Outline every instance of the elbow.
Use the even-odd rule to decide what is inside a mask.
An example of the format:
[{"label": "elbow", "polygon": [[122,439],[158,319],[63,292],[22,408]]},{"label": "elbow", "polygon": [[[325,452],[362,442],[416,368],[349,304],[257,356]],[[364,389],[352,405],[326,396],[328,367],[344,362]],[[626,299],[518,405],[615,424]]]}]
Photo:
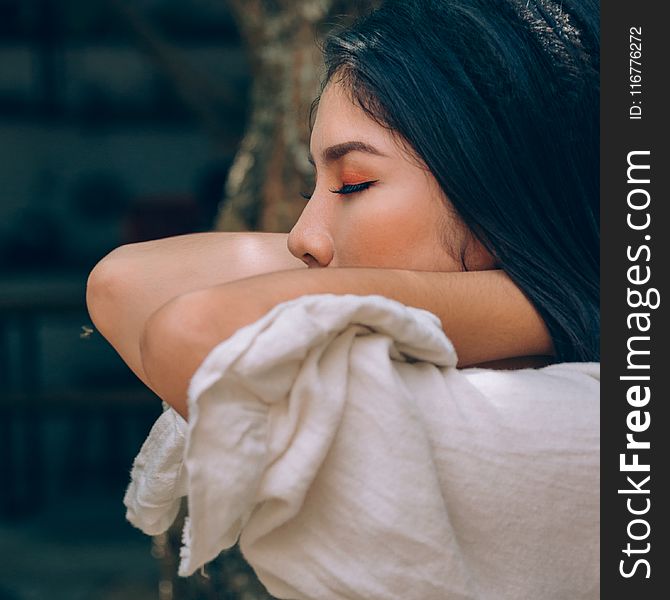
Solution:
[{"label": "elbow", "polygon": [[131,287],[131,277],[133,269],[128,250],[132,244],[119,247],[102,258],[89,273],[86,284],[86,305],[91,320],[97,329],[108,339],[114,323],[118,320],[116,312],[122,307],[122,300],[127,297],[128,292]]},{"label": "elbow", "polygon": [[86,304],[90,318],[99,331],[103,332],[105,330],[106,318],[109,308],[114,305],[115,292],[119,281],[116,249],[98,262],[89,274],[86,283]]}]

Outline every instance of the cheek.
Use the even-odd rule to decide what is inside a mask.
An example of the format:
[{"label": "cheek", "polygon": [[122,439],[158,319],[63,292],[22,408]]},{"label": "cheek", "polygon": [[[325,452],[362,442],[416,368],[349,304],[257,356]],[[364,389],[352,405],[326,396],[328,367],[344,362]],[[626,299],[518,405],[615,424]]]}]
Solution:
[{"label": "cheek", "polygon": [[333,266],[360,266],[441,271],[460,270],[460,263],[454,259],[442,242],[443,236],[442,228],[445,220],[442,212],[446,209],[436,199],[414,194],[397,194],[385,193],[382,188],[341,205],[333,230],[335,256]]}]

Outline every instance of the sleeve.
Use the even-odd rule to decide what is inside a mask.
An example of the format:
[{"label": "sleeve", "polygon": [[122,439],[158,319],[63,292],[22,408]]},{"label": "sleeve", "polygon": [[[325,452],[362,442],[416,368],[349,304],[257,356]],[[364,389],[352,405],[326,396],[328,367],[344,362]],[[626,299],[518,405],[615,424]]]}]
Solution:
[{"label": "sleeve", "polygon": [[515,371],[458,370],[456,353],[435,315],[378,296],[314,295],[285,303],[214,348],[195,372],[188,389],[189,423],[180,422],[169,411],[161,417],[136,461],[127,498],[130,518],[148,533],[168,526],[175,513],[175,499],[186,492],[189,510],[179,574],[187,576],[239,540],[242,552],[270,593],[281,599],[343,599],[589,598],[597,598],[598,552],[599,385],[592,375],[569,366]]},{"label": "sleeve", "polygon": [[[436,555],[442,570],[444,552],[435,553],[449,526],[423,525],[434,530],[429,540],[416,533],[415,515],[420,511],[437,512],[443,504],[424,430],[415,426],[421,419],[395,365],[427,364],[433,371],[456,366],[457,357],[436,316],[378,296],[310,295],[281,305],[212,350],[195,373],[189,385],[189,419],[185,446],[176,445],[164,455],[183,451],[189,515],[185,529],[180,574],[189,575],[239,540],[244,554],[273,595],[297,597],[333,597],[335,587],[341,587],[343,573],[349,574],[343,597],[356,598],[365,593],[388,598],[391,586],[431,583],[425,571],[426,556],[434,567]],[[161,518],[148,513],[149,501],[142,499],[143,517],[133,514],[134,522],[144,530],[153,521],[163,526],[173,517],[175,490],[153,499]],[[409,579],[396,572],[397,563],[379,564],[379,546],[391,526],[400,543],[396,544],[413,573]],[[140,503],[137,485],[132,484],[126,499],[129,510]],[[146,455],[152,446],[151,437],[139,455]],[[175,442],[175,438],[158,438],[156,444]],[[368,577],[374,567],[380,577]],[[144,475],[133,472],[133,482]]]},{"label": "sleeve", "polygon": [[150,535],[156,535],[167,530],[177,516],[181,498],[186,496],[186,479],[183,467],[183,454],[185,446],[187,425],[186,421],[172,409],[168,407],[156,421],[133,463],[131,474],[131,480],[124,497],[124,503],[127,509],[126,518],[135,526]]}]

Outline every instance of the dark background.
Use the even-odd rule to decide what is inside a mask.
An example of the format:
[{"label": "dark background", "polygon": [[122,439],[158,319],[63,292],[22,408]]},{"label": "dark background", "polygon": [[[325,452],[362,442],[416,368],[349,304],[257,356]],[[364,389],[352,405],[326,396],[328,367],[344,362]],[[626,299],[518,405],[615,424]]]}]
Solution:
[{"label": "dark background", "polygon": [[[126,243],[212,228],[226,175],[245,123],[250,73],[234,20],[223,0],[136,0],[129,2],[86,0],[0,0],[0,411],[0,599],[131,599],[184,597],[170,591],[174,566],[159,555],[165,550],[134,529],[125,520],[122,499],[131,463],[161,405],[139,382],[100,335],[80,336],[91,324],[85,309],[85,283],[88,272],[109,250]],[[206,90],[212,107],[222,97],[220,116],[227,136],[211,137],[192,99],[197,85]]]},{"label": "dark background", "polygon": [[[160,401],[141,384],[89,322],[85,304],[85,281],[93,266],[111,250],[124,244],[205,230],[289,231],[305,203],[299,192],[309,189],[314,175],[308,160],[309,108],[319,89],[322,67],[317,41],[336,23],[345,24],[375,6],[377,0],[0,0],[0,411],[0,600],[147,599],[269,599],[237,549],[228,550],[207,566],[207,576],[176,577],[181,523],[151,540],[125,522],[122,500],[133,459],[160,409]],[[226,181],[232,165],[236,176]]]}]

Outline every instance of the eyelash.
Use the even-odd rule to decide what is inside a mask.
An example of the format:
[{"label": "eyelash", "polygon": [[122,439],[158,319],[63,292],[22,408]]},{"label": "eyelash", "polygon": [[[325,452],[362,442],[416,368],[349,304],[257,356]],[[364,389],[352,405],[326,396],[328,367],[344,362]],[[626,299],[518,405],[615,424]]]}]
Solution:
[{"label": "eyelash", "polygon": [[[355,184],[344,184],[340,189],[334,190],[328,190],[332,193],[347,195],[360,192],[365,190],[375,184],[379,180],[373,180],[371,181],[363,182]],[[312,194],[301,193],[300,195],[307,200],[311,199]]]}]

